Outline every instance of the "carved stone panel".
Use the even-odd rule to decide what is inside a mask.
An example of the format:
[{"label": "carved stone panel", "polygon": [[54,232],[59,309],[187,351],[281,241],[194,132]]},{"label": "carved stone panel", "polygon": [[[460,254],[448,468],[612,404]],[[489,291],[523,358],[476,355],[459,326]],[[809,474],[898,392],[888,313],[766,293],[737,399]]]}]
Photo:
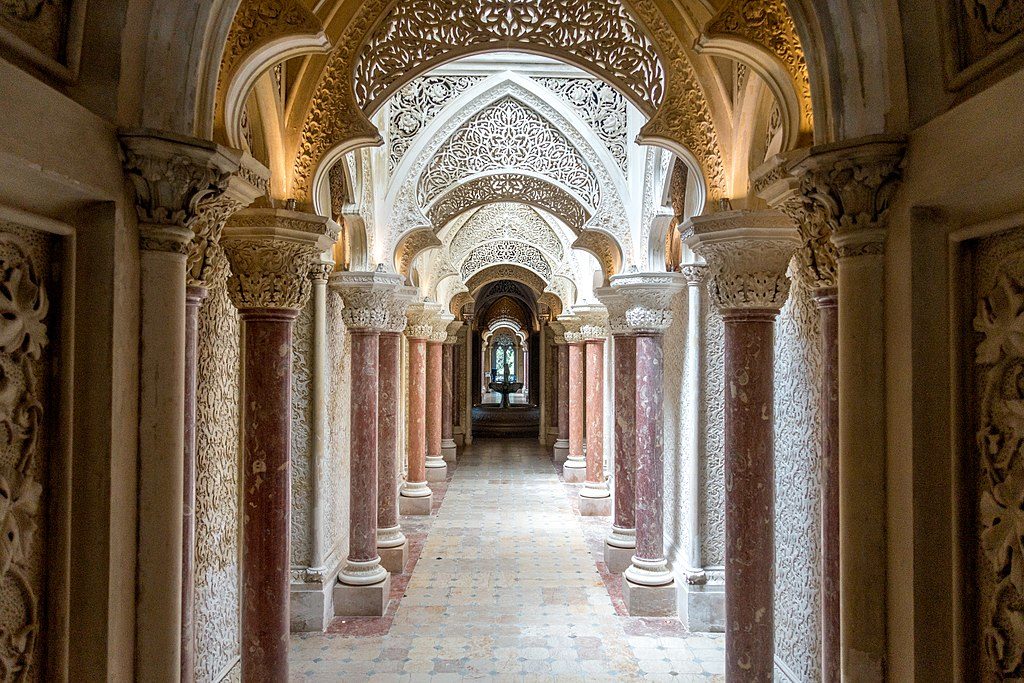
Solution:
[{"label": "carved stone panel", "polygon": [[1007,58],[1024,50],[1024,0],[946,0],[944,18],[948,26],[947,77],[951,88],[959,88],[976,76]]},{"label": "carved stone panel", "polygon": [[73,80],[77,75],[85,6],[85,0],[1,0],[0,5],[0,44],[27,59],[36,66],[67,80]]},{"label": "carved stone panel", "polygon": [[0,224],[0,377],[0,509],[2,529],[0,540],[0,681],[43,680],[47,629],[44,599],[51,560],[48,556],[47,510],[52,506],[49,466],[51,434],[55,408],[51,401],[55,349],[60,347],[52,337],[60,295],[53,285],[51,271],[56,242],[52,236],[8,224]]}]

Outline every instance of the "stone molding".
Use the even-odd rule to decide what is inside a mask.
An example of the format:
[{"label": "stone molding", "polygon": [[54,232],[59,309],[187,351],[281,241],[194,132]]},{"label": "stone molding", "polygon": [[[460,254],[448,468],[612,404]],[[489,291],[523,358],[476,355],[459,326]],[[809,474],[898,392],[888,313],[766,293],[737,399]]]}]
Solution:
[{"label": "stone molding", "polygon": [[446,327],[446,338],[444,342],[447,345],[453,345],[458,343],[460,337],[459,332],[463,325],[462,321],[453,319]]},{"label": "stone molding", "polygon": [[232,270],[228,283],[228,292],[232,302],[238,309],[283,309],[300,310],[305,304],[311,288],[309,272],[322,253],[330,248],[337,236],[326,217],[286,210],[261,208],[240,210],[229,218],[222,232],[221,242]]},{"label": "stone molding", "polygon": [[567,344],[575,344],[582,343],[584,340],[580,330],[582,322],[573,312],[572,314],[565,314],[558,316],[557,321],[563,328],[563,336]]},{"label": "stone molding", "polygon": [[607,313],[608,329],[611,335],[615,336],[632,335],[633,331],[629,326],[626,320],[626,311],[629,303],[612,287],[608,286],[595,289],[595,294],[600,302],[605,306]]},{"label": "stone molding", "polygon": [[453,315],[445,311],[441,311],[433,320],[434,330],[428,341],[436,343],[446,343],[449,337],[448,328],[455,320]]},{"label": "stone molding", "polygon": [[600,304],[585,304],[574,307],[573,312],[580,322],[579,332],[584,341],[604,341],[608,334],[608,312],[605,306]]},{"label": "stone molding", "polygon": [[680,273],[686,281],[686,284],[691,287],[698,287],[706,281],[708,273],[708,268],[706,264],[698,264],[688,264],[680,266]]},{"label": "stone molding", "polygon": [[192,237],[191,226],[196,218],[199,201],[218,197],[227,189],[232,174],[238,171],[242,153],[209,141],[150,129],[126,129],[118,132],[124,169],[135,190],[135,202],[140,234],[140,250],[186,254]]},{"label": "stone molding", "polygon": [[207,288],[224,280],[228,275],[227,262],[219,243],[224,225],[229,217],[239,210],[248,206],[259,197],[265,195],[269,185],[270,171],[248,153],[243,153],[238,170],[232,173],[223,194],[200,201],[195,219],[191,225],[194,235],[188,246],[186,273],[188,284]]},{"label": "stone molding", "polygon": [[788,167],[789,173],[799,179],[801,194],[814,200],[821,219],[829,226],[839,259],[883,254],[888,225],[889,208],[901,182],[906,140],[903,136],[873,136],[852,141],[812,147]]},{"label": "stone molding", "polygon": [[403,327],[405,323],[405,310],[408,304],[405,298],[396,294],[403,285],[404,279],[401,275],[383,272],[363,272],[343,271],[332,274],[329,281],[331,289],[340,296],[344,304],[341,314],[343,322],[349,331],[392,331],[400,321]]},{"label": "stone molding", "polygon": [[632,273],[611,278],[611,286],[623,303],[625,323],[631,332],[637,334],[661,334],[671,326],[673,320],[672,309],[672,302],[675,295],[686,287],[687,281],[683,275],[676,273]]},{"label": "stone molding", "polygon": [[432,301],[421,301],[409,305],[406,312],[408,323],[405,332],[410,339],[423,340],[430,340],[435,333],[436,319],[443,311],[443,306]]},{"label": "stone molding", "polygon": [[789,217],[775,210],[754,212],[744,211],[723,212],[691,218],[682,236],[684,243],[707,262],[709,269],[709,296],[720,310],[765,309],[779,311],[788,297],[790,284],[786,269],[800,243],[799,234]]}]

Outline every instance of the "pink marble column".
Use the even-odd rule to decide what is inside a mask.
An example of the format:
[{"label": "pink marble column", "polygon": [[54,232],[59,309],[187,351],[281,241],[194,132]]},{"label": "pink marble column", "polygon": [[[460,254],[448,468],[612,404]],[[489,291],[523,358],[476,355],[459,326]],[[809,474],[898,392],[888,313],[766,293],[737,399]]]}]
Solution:
[{"label": "pink marble column", "polygon": [[[610,493],[604,470],[604,339],[591,337],[585,341],[586,372],[586,480],[580,492],[581,498],[590,501],[598,500],[610,502]],[[581,514],[605,515],[610,513],[610,505],[606,504],[584,511],[584,507],[590,506],[581,499]]]},{"label": "pink marble column", "polygon": [[446,335],[442,350],[441,377],[441,454],[446,463],[455,463],[457,458],[457,450],[453,432],[455,407],[455,353],[458,340],[457,332],[463,323],[459,321],[452,321],[446,328]]},{"label": "pink marble column", "polygon": [[447,466],[441,453],[443,407],[442,390],[443,340],[436,334],[426,345],[426,455],[425,465],[427,482],[443,481],[447,474]]},{"label": "pink marble column", "polygon": [[[407,411],[408,431],[407,439],[408,461],[407,475],[401,491],[401,498],[428,498],[432,495],[427,483],[425,463],[426,455],[426,339],[418,337],[410,337],[408,344],[409,359],[408,394],[409,398]],[[419,514],[429,514],[429,503],[427,512]],[[403,514],[410,514],[403,509]],[[406,502],[400,499],[401,505]]]},{"label": "pink marble column", "polygon": [[[397,458],[398,452],[398,403],[400,399],[400,367],[401,333],[397,331],[385,331],[380,334],[379,351],[378,447],[377,541],[378,551],[406,547],[407,541],[399,523],[397,502],[398,488]],[[403,554],[398,552],[399,558],[397,564],[404,568]],[[400,572],[401,568],[392,566],[388,570]]]},{"label": "pink marble column", "polygon": [[243,383],[244,428],[242,450],[242,499],[241,621],[242,681],[288,680],[289,589],[290,575],[290,486],[292,331],[297,309],[240,309],[244,332]]},{"label": "pink marble column", "polygon": [[840,647],[839,540],[839,484],[838,441],[839,404],[838,389],[838,300],[836,288],[816,289],[814,296],[819,313],[822,349],[822,385],[821,410],[822,437],[821,494],[822,598],[822,683],[839,683],[841,676]]},{"label": "pink marble column", "polygon": [[[567,460],[563,465],[563,475],[566,481],[578,483],[584,481],[586,476],[586,460],[584,452],[584,383],[585,361],[584,345],[577,332],[568,344],[568,373],[569,451]],[[574,333],[566,333],[568,338]]]},{"label": "pink marble column", "polygon": [[569,346],[563,341],[557,345],[557,421],[558,433],[554,449],[556,462],[564,462],[569,452],[569,357]]},{"label": "pink marble column", "polygon": [[614,442],[615,446],[614,471],[614,513],[612,529],[606,540],[606,563],[610,571],[621,572],[629,566],[632,553],[636,546],[635,502],[636,440],[636,387],[637,377],[636,354],[636,338],[630,334],[614,334]]},{"label": "pink marble column", "polygon": [[372,329],[352,329],[351,334],[351,414],[350,433],[351,437],[350,468],[349,550],[346,564],[341,571],[338,579],[344,584],[360,586],[378,583],[387,578],[387,572],[380,565],[380,557],[377,551],[378,427],[379,331]]},{"label": "pink marble column", "polygon": [[195,509],[196,489],[195,485],[196,463],[196,399],[198,348],[198,316],[200,308],[207,295],[207,288],[189,284],[186,288],[185,332],[184,460],[183,479],[182,572],[181,605],[181,680],[193,681],[195,660],[194,613]]}]

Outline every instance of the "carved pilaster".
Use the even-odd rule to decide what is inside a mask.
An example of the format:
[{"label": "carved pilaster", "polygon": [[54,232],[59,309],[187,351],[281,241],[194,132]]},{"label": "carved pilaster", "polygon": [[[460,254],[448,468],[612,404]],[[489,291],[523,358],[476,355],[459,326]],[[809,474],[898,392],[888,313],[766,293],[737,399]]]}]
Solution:
[{"label": "carved pilaster", "polygon": [[326,217],[280,209],[243,209],[229,218],[224,228],[221,241],[231,267],[228,292],[233,304],[240,309],[301,309],[307,300],[311,285],[309,273],[319,255],[330,247],[336,237]]},{"label": "carved pilaster", "polygon": [[237,172],[242,153],[208,141],[147,129],[136,129],[119,132],[124,168],[135,190],[136,208],[140,231],[140,249],[147,251],[164,251],[185,254],[192,235],[191,230],[199,202],[219,196],[227,189],[232,173]]},{"label": "carved pilaster", "polygon": [[257,198],[266,194],[270,175],[270,171],[246,152],[241,158],[238,170],[231,174],[226,188],[222,194],[201,200],[197,207],[197,215],[191,225],[194,235],[188,246],[186,268],[188,284],[206,288],[223,281],[229,274],[227,261],[219,242],[224,225],[229,217],[239,210],[248,206]]},{"label": "carved pilaster", "polygon": [[779,311],[785,303],[790,285],[786,272],[795,251],[800,245],[799,234],[788,217],[776,211],[753,212],[733,211],[697,217],[690,220],[683,236],[684,242],[707,261],[709,270],[709,293],[713,302],[722,310],[755,309]]}]

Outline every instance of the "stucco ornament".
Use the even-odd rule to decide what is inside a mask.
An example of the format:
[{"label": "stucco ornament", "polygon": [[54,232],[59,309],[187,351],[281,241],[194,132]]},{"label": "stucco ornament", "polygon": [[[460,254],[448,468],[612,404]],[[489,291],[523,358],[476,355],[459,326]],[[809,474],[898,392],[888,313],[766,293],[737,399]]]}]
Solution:
[{"label": "stucco ornament", "polygon": [[330,279],[330,288],[340,296],[345,305],[340,314],[347,330],[388,331],[396,326],[397,318],[401,317],[403,324],[406,304],[404,298],[396,295],[405,282],[401,275],[382,272],[349,272],[335,272]]},{"label": "stucco ornament", "polygon": [[410,303],[406,311],[408,325],[405,330],[407,336],[412,339],[430,340],[434,335],[438,324],[438,318],[444,310],[442,306],[432,301]]},{"label": "stucco ornament", "polygon": [[471,218],[449,234],[447,241],[451,258],[457,263],[482,243],[503,240],[514,240],[528,243],[541,250],[553,261],[560,261],[566,252],[562,240],[549,223],[542,218],[533,208],[522,204],[502,202],[484,206],[472,214]]},{"label": "stucco ornament", "polygon": [[482,76],[429,75],[415,79],[396,92],[389,102],[388,129],[387,142],[388,148],[389,172],[393,172],[405,155],[413,141],[420,132],[446,105],[472,86],[484,79]]},{"label": "stucco ornament", "polygon": [[675,273],[629,273],[612,278],[612,288],[622,302],[625,322],[631,331],[642,334],[655,334],[664,333],[671,325],[673,320],[672,305],[674,296],[686,286],[686,280],[682,275]]},{"label": "stucco ornament", "polygon": [[985,634],[985,647],[991,661],[1002,676],[1015,677],[1024,673],[1024,621],[1020,617],[1024,599],[1024,464],[1020,456],[1024,440],[1024,389],[1020,383],[1024,372],[1024,291],[1020,282],[1005,273],[1000,275],[991,290],[979,301],[973,328],[983,335],[976,348],[976,363],[983,369],[978,428],[976,439],[983,483],[979,507],[980,543],[997,583],[983,616],[989,622]]},{"label": "stucco ornament", "polygon": [[541,78],[536,80],[563,98],[591,128],[613,156],[621,169],[626,172],[629,141],[627,130],[627,105],[625,97],[609,84],[597,79],[571,78]]},{"label": "stucco ornament", "polygon": [[460,265],[460,273],[463,279],[467,280],[474,274],[492,265],[503,264],[517,264],[536,272],[548,282],[552,275],[553,266],[543,252],[527,242],[508,240],[501,240],[484,243],[478,246],[466,254],[465,259]]},{"label": "stucco ornament", "polygon": [[545,210],[559,218],[575,231],[582,230],[592,213],[576,198],[558,185],[543,178],[521,173],[491,173],[473,178],[448,190],[431,205],[427,212],[430,221],[436,228],[441,228],[458,215],[466,211],[486,204],[505,202],[519,202]]}]

